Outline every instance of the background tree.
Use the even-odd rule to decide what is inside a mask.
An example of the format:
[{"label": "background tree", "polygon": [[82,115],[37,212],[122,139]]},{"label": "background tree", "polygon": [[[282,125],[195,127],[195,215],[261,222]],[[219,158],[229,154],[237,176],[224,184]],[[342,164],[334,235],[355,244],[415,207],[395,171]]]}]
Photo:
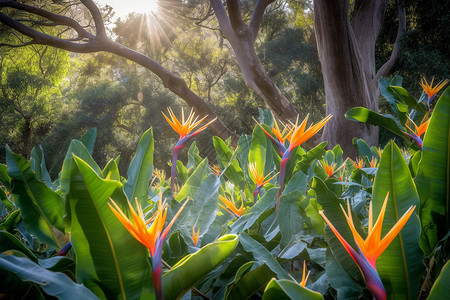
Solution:
[{"label": "background tree", "polygon": [[67,72],[69,57],[69,53],[48,46],[35,45],[24,48],[12,49],[0,52],[0,122],[4,129],[0,134],[0,145],[9,144],[13,150],[28,158],[34,145],[41,142],[44,135],[51,131],[60,111],[65,104],[60,102],[60,84]]},{"label": "background tree", "polygon": [[325,128],[322,138],[328,141],[331,146],[341,143],[345,153],[356,155],[355,151],[351,145],[352,137],[362,137],[370,144],[374,145],[378,144],[378,130],[370,125],[354,123],[345,119],[344,115],[347,110],[356,106],[362,106],[378,112],[379,93],[378,81],[381,76],[387,75],[394,65],[398,55],[400,37],[405,30],[406,22],[405,10],[402,1],[398,1],[398,28],[396,38],[389,59],[378,69],[376,68],[375,51],[376,42],[380,33],[389,0],[381,0],[355,1],[351,3],[347,0],[330,1],[324,0],[314,0],[314,15],[315,31],[324,81],[326,100],[326,111],[334,116]]}]

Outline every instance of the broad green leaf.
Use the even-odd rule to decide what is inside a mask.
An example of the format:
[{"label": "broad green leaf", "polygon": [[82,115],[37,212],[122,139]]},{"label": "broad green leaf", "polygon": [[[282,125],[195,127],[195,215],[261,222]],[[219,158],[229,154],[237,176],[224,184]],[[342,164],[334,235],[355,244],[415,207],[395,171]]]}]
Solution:
[{"label": "broad green leaf", "polygon": [[409,168],[411,173],[411,175],[414,179],[416,177],[418,170],[420,160],[421,162],[422,156],[422,151],[417,151],[410,159],[408,165]]},{"label": "broad green leaf", "polygon": [[186,181],[186,182],[181,189],[176,197],[177,201],[181,201],[185,199],[189,196],[189,197],[193,198],[198,191],[202,183],[206,177],[207,171],[206,173],[208,163],[208,159],[206,157],[197,167],[191,175]]},{"label": "broad green leaf", "polygon": [[[250,149],[251,144],[252,136],[243,134],[239,139],[238,144],[238,146],[236,150],[236,156],[239,161],[241,166],[248,166],[248,157]],[[248,176],[248,171],[244,167],[244,171]]]},{"label": "broad green leaf", "polygon": [[[315,176],[313,183],[313,188],[316,194],[317,201],[321,206],[326,216],[349,244],[356,249],[356,246],[352,234],[345,217],[341,209],[341,206],[345,207],[346,203],[341,199],[338,198],[332,191],[328,189],[325,183],[319,178]],[[362,276],[357,266],[353,260],[328,226],[327,226],[325,231],[331,250],[339,262],[354,281],[358,282],[362,282]],[[362,228],[358,218],[353,214],[354,225],[358,232],[363,233]]]},{"label": "broad green leaf", "polygon": [[303,155],[301,159],[297,164],[295,168],[294,173],[296,173],[298,169],[299,170],[306,174],[312,163],[317,159],[321,159],[326,152],[326,147],[328,143],[329,142],[323,142],[318,145],[312,149],[308,151],[305,155]]},{"label": "broad green leaf", "polygon": [[188,177],[188,170],[183,164],[180,160],[177,160],[176,168],[176,172],[179,186],[183,186],[184,185]]},{"label": "broad green leaf", "polygon": [[169,271],[162,276],[162,283],[165,299],[178,299],[183,295],[201,279],[214,269],[226,258],[232,253],[238,244],[239,238],[235,235],[230,234],[222,237],[216,241],[203,247],[197,252],[194,254],[187,256],[178,263]]},{"label": "broad green leaf", "polygon": [[363,289],[363,286],[354,281],[344,269],[336,257],[329,248],[326,251],[326,266],[325,271],[329,280],[330,284],[337,292],[337,299],[341,299],[358,300],[360,296]]},{"label": "broad green leaf", "polygon": [[64,233],[64,223],[63,219],[64,211],[64,205],[61,197],[44,183],[37,178],[35,173],[32,171],[30,163],[20,155],[12,153],[8,146],[6,148],[6,157],[8,168],[8,175],[13,179],[11,193],[15,203],[21,210],[22,216],[28,230],[39,238],[42,242],[46,242],[53,247],[58,248],[62,247],[56,232],[53,227]]},{"label": "broad green leaf", "polygon": [[345,114],[346,118],[353,121],[357,121],[374,125],[382,127],[388,131],[402,138],[405,142],[410,143],[408,138],[402,131],[401,125],[395,121],[393,117],[391,116],[382,115],[363,107],[355,107],[348,110]]},{"label": "broad green leaf", "polygon": [[319,293],[313,291],[301,286],[297,283],[293,281],[283,279],[277,280],[274,277],[269,283],[264,291],[263,300],[295,300],[299,299],[306,300],[320,300],[325,298]]},{"label": "broad green leaf", "polygon": [[2,216],[1,220],[0,221],[0,230],[13,231],[15,226],[18,224],[21,219],[21,214],[19,209],[17,209],[10,212],[6,215]]},{"label": "broad green leaf", "polygon": [[148,197],[148,186],[153,173],[153,160],[154,142],[152,129],[150,127],[142,136],[137,147],[136,153],[127,171],[127,181],[124,185],[124,191],[129,200],[133,202],[136,197],[141,205],[146,204]]},{"label": "broad green leaf", "polygon": [[438,241],[442,239],[450,229],[450,138],[450,88],[447,88],[438,101],[434,110],[426,133],[424,138],[422,159],[419,165],[417,175],[415,179],[420,198],[420,210],[419,214],[422,226],[422,231],[420,244],[426,255],[430,255]]},{"label": "broad green leaf", "polygon": [[214,148],[215,148],[217,156],[217,160],[221,166],[221,170],[223,170],[226,176],[234,185],[238,186],[241,190],[245,190],[245,182],[246,182],[243,170],[241,168],[237,159],[234,157],[233,152],[226,144],[223,140],[218,137],[214,136],[213,139]]},{"label": "broad green leaf", "polygon": [[280,244],[281,248],[285,248],[291,241],[297,238],[296,235],[302,231],[303,225],[303,219],[299,212],[301,209],[300,202],[304,197],[301,192],[297,191],[292,191],[292,192],[282,195],[280,199],[280,206],[277,218],[280,230],[282,234],[282,238]]},{"label": "broad green leaf", "polygon": [[76,274],[78,282],[84,284],[100,298],[116,299],[120,297],[124,299],[135,299],[148,297],[152,298],[151,268],[148,262],[148,251],[143,245],[136,241],[116,217],[108,206],[112,198],[126,214],[131,218],[126,197],[123,192],[123,186],[119,181],[105,180],[99,177],[89,165],[78,157],[74,156],[70,174],[70,189],[67,199],[69,203],[72,216],[71,221],[71,241],[77,257],[77,267]]},{"label": "broad green leaf", "polygon": [[[254,269],[247,272],[236,280],[228,287],[226,294],[226,300],[234,300],[248,299],[257,292],[263,289],[267,284],[276,274],[270,270],[270,269],[266,264],[262,264],[262,265]],[[254,263],[252,261],[252,266]]]},{"label": "broad green leaf", "polygon": [[262,214],[271,209],[275,207],[276,199],[276,195],[279,188],[272,188],[260,199],[256,203],[250,210],[247,214],[243,215],[230,226],[231,230],[231,233],[238,233],[243,231],[251,227],[258,219]]},{"label": "broad green leaf", "polygon": [[[70,176],[71,164],[73,161],[73,155],[79,157],[89,165],[99,176],[103,173],[100,168],[94,160],[86,148],[83,143],[77,140],[72,140],[69,147],[65,157],[61,171],[60,181],[61,191],[65,194],[69,193]],[[70,214],[64,218],[68,222],[70,222]]]},{"label": "broad green leaf", "polygon": [[0,183],[4,185],[7,190],[10,190],[11,178],[8,174],[7,171],[7,166],[3,164],[0,164]]},{"label": "broad green leaf", "polygon": [[31,159],[30,161],[32,170],[35,172],[38,178],[39,179],[43,181],[50,187],[54,190],[56,190],[57,186],[52,183],[50,176],[46,168],[45,160],[43,150],[41,145],[39,145],[35,147],[34,146],[31,152]]},{"label": "broad green leaf", "polygon": [[299,170],[292,177],[287,184],[284,190],[283,189],[283,194],[285,194],[289,193],[293,191],[300,191],[305,196],[307,192],[308,176],[303,173],[303,172]]},{"label": "broad green leaf", "polygon": [[105,179],[120,181],[120,177],[119,170],[116,161],[117,160],[111,159],[102,171],[102,178]]},{"label": "broad green leaf", "polygon": [[[377,260],[377,270],[383,282],[390,283],[385,286],[388,297],[394,299],[416,299],[423,270],[423,254],[419,246],[420,224],[417,216],[414,212],[399,234]],[[373,196],[372,200],[374,221],[378,216],[386,196],[389,192],[389,197],[384,218],[382,230],[382,237],[384,237],[410,207],[414,205],[419,206],[419,198],[408,167],[399,148],[391,141],[383,151],[373,189]]]},{"label": "broad green leaf", "polygon": [[371,150],[367,143],[363,140],[361,139],[357,139],[356,143],[358,150],[360,154],[363,158],[366,158],[370,161],[373,155]]},{"label": "broad green leaf", "polygon": [[276,273],[278,278],[283,279],[290,279],[289,275],[281,266],[271,253],[263,246],[258,242],[245,233],[243,231],[240,235],[240,242],[246,251],[252,253],[255,260],[266,263],[269,268],[275,273]]},{"label": "broad green leaf", "polygon": [[[259,126],[255,126],[252,136],[252,140],[248,156],[248,162],[256,164],[258,170],[266,175],[273,171],[273,157],[271,141],[266,138],[265,134]],[[244,168],[248,168],[248,164],[247,166],[243,166]]]},{"label": "broad green leaf", "polygon": [[188,150],[188,161],[187,168],[195,168],[201,163],[203,159],[201,158],[199,154],[199,150],[197,146],[196,145],[196,141],[193,141],[191,145]]},{"label": "broad green leaf", "polygon": [[53,272],[41,267],[27,258],[13,256],[0,254],[0,269],[13,273],[23,280],[32,282],[40,286],[47,294],[58,298],[59,299],[75,299],[73,300],[82,299],[98,299],[89,289],[82,285],[74,282],[66,275],[62,273]]},{"label": "broad green leaf", "polygon": [[442,269],[438,277],[434,283],[431,290],[429,295],[428,300],[437,300],[446,299],[450,294],[450,284],[449,286],[450,278],[450,261],[448,261]]},{"label": "broad green leaf", "polygon": [[97,132],[97,129],[95,128],[90,128],[83,136],[80,140],[85,146],[88,151],[89,151],[90,155],[92,155],[94,149]]},{"label": "broad green leaf", "polygon": [[[183,220],[183,224],[179,226],[185,225],[182,230],[185,237],[190,239],[192,232],[192,225],[195,229],[200,228],[199,240],[197,246],[198,247],[200,246],[203,235],[208,231],[210,226],[216,218],[218,206],[218,193],[220,185],[221,184],[219,178],[215,175],[211,173],[203,182],[193,198],[194,200],[190,206],[188,215]],[[175,226],[173,230],[177,230]]]},{"label": "broad green leaf", "polygon": [[320,216],[319,211],[320,211],[319,206],[316,199],[312,198],[311,200],[310,198],[308,205],[305,209],[305,210],[310,221],[311,226],[314,230],[316,232],[319,234],[325,234],[324,229],[324,221],[322,217]]},{"label": "broad green leaf", "polygon": [[387,89],[388,92],[392,94],[397,102],[398,103],[403,103],[407,105],[410,108],[418,111],[424,113],[428,110],[424,103],[420,102],[417,102],[415,98],[410,95],[403,87],[397,86],[389,86]]},{"label": "broad green leaf", "polygon": [[8,250],[17,250],[23,253],[29,258],[33,260],[35,263],[38,260],[34,253],[19,240],[18,238],[11,234],[5,231],[0,231],[0,253],[1,253]]},{"label": "broad green leaf", "polygon": [[391,93],[386,89],[390,86],[401,86],[403,78],[400,76],[396,75],[395,77],[391,78],[380,78],[378,82],[381,94],[388,102],[393,111],[395,112],[398,117],[399,115],[399,111],[394,97],[392,93]]}]

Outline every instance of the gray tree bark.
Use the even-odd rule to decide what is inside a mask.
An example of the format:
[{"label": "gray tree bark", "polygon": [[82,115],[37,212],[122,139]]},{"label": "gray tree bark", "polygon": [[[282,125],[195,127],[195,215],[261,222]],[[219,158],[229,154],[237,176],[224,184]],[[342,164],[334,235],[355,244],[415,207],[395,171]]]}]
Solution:
[{"label": "gray tree bark", "polygon": [[399,11],[399,27],[397,37],[391,57],[377,72],[375,64],[375,43],[380,32],[387,6],[389,0],[377,0],[355,1],[356,8],[352,22],[349,18],[349,0],[314,0],[314,21],[316,37],[324,80],[324,85],[326,97],[326,111],[334,117],[329,121],[323,132],[322,139],[328,141],[331,147],[337,144],[341,145],[345,153],[350,156],[356,156],[357,152],[352,145],[353,137],[363,138],[370,145],[378,145],[378,127],[346,120],[344,116],[346,111],[355,106],[361,106],[378,112],[378,100],[379,96],[378,79],[382,76],[386,75],[393,66],[398,53],[398,41],[406,26],[404,7],[398,2]]}]

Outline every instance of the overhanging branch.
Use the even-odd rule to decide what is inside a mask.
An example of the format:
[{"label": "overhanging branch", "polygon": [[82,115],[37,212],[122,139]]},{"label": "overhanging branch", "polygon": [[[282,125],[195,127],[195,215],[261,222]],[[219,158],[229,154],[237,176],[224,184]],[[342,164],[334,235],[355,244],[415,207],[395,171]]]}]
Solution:
[{"label": "overhanging branch", "polygon": [[398,0],[398,29],[396,38],[391,55],[388,61],[383,64],[377,72],[373,79],[373,84],[377,84],[379,79],[383,76],[388,75],[390,71],[394,66],[398,56],[400,45],[400,39],[403,34],[406,30],[406,13],[405,8],[403,4],[403,0]]}]

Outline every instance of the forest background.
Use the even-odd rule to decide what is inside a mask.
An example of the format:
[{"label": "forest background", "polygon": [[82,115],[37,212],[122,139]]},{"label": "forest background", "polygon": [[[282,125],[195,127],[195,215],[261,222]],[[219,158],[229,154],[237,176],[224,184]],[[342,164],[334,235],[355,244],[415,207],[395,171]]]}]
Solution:
[{"label": "forest background", "polygon": [[[50,46],[33,44],[25,47],[10,47],[26,41],[9,27],[0,23],[0,125],[0,162],[4,163],[6,143],[15,152],[29,158],[32,146],[42,144],[51,176],[56,178],[71,139],[80,137],[90,128],[97,128],[96,150],[93,155],[99,165],[104,165],[112,158],[121,156],[120,171],[124,173],[131,160],[139,138],[147,128],[152,127],[158,146],[154,154],[154,166],[168,170],[167,158],[177,138],[161,114],[170,106],[177,112],[182,108],[189,109],[186,103],[165,87],[156,75],[145,68],[122,57],[107,52],[83,53],[79,54],[57,49]],[[247,85],[232,47],[222,33],[209,1],[171,1],[157,11],[144,14],[134,13],[123,19],[114,19],[114,11],[108,6],[100,7],[109,37],[116,42],[151,57],[183,79],[190,90],[202,98],[229,129],[236,134],[251,133],[254,123],[250,116],[258,117],[258,110],[267,108],[263,99]],[[266,72],[283,94],[302,115],[309,113],[312,121],[316,122],[325,115],[325,89],[314,28],[314,1],[285,1],[272,2],[266,9],[254,45],[258,57]],[[438,80],[450,78],[450,1],[405,0],[401,2],[406,12],[405,29],[398,40],[398,56],[389,73],[403,76],[403,86],[415,97],[422,93],[420,82],[422,77]],[[376,67],[380,68],[390,57],[398,36],[398,2],[389,1],[375,49]],[[82,18],[89,28],[92,18],[84,5],[72,6],[66,1],[41,1],[40,5],[49,11],[60,12],[65,6],[66,12]],[[200,135],[196,142],[203,156],[213,152],[210,133]],[[243,20],[248,21],[257,1],[239,1]],[[349,21],[361,1],[350,1]],[[384,144],[392,137],[386,132],[380,131],[380,143]],[[378,105],[381,113],[389,107],[383,99]],[[43,26],[39,29],[49,34],[55,28]],[[34,1],[25,2],[36,6]]]}]

